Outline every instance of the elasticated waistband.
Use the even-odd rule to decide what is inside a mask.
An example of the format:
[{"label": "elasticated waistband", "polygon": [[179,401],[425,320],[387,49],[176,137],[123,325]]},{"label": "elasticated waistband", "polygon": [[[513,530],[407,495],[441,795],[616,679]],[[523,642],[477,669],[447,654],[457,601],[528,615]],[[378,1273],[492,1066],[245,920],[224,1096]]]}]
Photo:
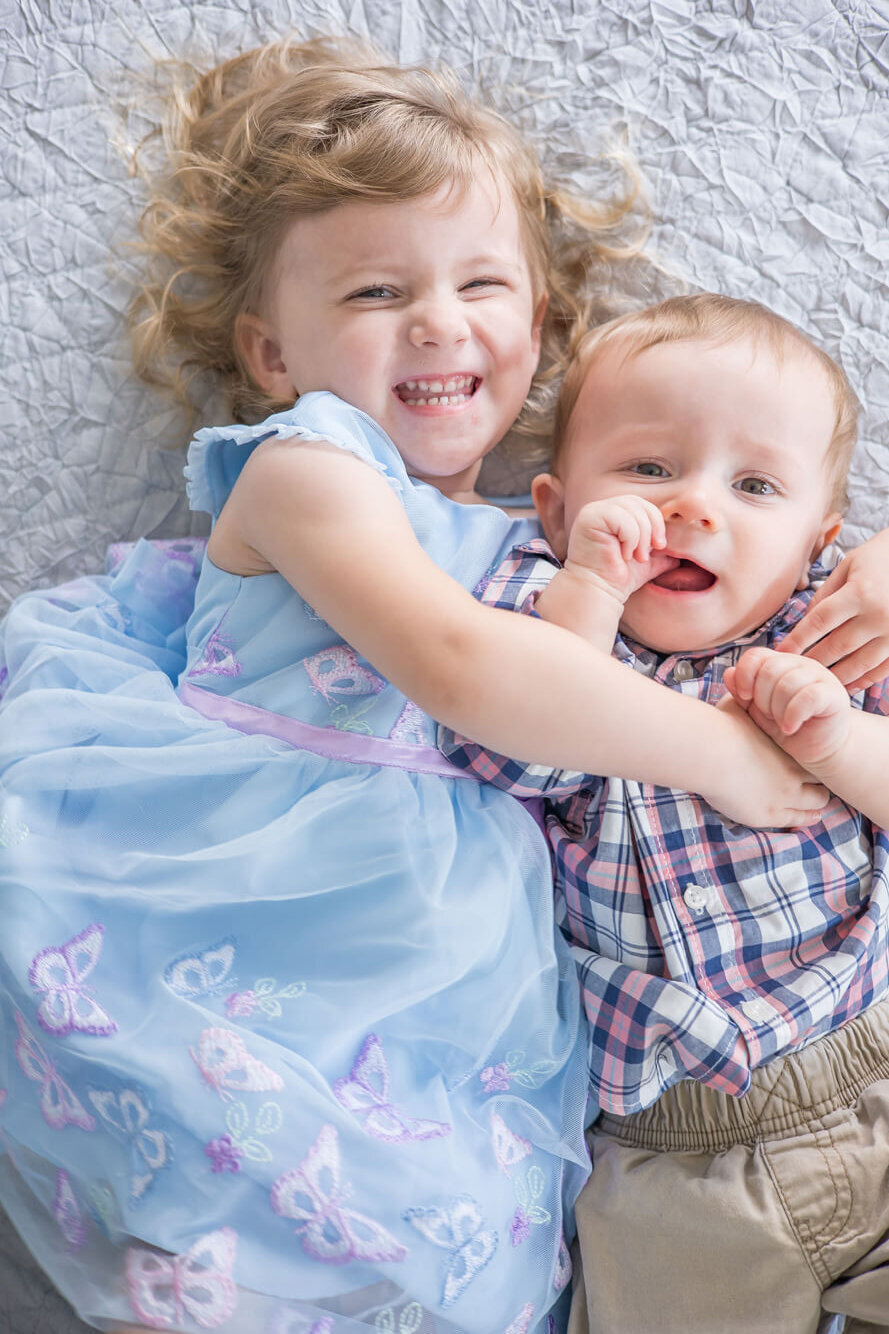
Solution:
[{"label": "elasticated waistband", "polygon": [[737,1144],[753,1144],[760,1140],[788,1138],[808,1129],[837,1110],[852,1106],[866,1087],[889,1077],[889,1000],[882,1001],[828,1035],[795,1052],[754,1070],[749,1091],[737,1098],[694,1081],[683,1081],[669,1088],[651,1108],[623,1117],[602,1113],[594,1132],[603,1132],[625,1144],[660,1151],[721,1151]]}]

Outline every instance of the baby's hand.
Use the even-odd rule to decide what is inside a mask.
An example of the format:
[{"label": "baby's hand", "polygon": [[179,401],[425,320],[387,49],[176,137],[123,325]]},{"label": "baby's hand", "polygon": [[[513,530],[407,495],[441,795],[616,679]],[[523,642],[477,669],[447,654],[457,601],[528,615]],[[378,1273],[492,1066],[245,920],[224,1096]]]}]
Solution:
[{"label": "baby's hand", "polygon": [[715,786],[701,790],[701,795],[717,810],[733,822],[753,828],[800,828],[816,823],[831,794],[790,756],[773,743],[729,694],[721,700],[717,710],[728,727],[728,732],[720,736],[717,751],[721,761]]},{"label": "baby's hand", "polygon": [[648,501],[633,494],[586,503],[578,513],[571,528],[564,568],[575,574],[585,575],[617,600],[622,608],[628,597],[640,587],[665,570],[677,566],[678,560],[662,554],[661,550],[666,544],[665,522],[661,511]]},{"label": "baby's hand", "polygon": [[753,721],[788,754],[807,770],[814,770],[837,754],[848,738],[850,730],[851,706],[843,684],[825,667],[808,657],[787,654],[764,648],[751,648],[742,655],[735,667],[725,670],[725,685],[739,705],[746,710]]},{"label": "baby's hand", "polygon": [[889,676],[889,597],[886,592],[889,569],[889,530],[884,530],[844,558],[813,597],[805,614],[780,645],[780,652],[800,653],[830,668],[849,691],[863,689]]}]

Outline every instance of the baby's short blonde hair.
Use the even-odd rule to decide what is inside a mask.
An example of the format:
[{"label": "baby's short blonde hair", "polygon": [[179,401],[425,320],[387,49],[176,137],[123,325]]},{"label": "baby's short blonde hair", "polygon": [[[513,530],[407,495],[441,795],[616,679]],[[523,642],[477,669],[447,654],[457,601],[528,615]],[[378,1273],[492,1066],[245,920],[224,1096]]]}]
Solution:
[{"label": "baby's short blonde hair", "polygon": [[619,317],[588,331],[580,341],[565,376],[557,405],[551,469],[557,473],[559,453],[584,380],[593,361],[608,349],[619,348],[624,357],[631,357],[661,343],[694,340],[720,344],[744,337],[764,341],[779,361],[790,349],[810,355],[823,370],[832,392],[835,417],[828,453],[829,479],[832,485],[831,507],[844,512],[848,505],[846,481],[858,433],[859,402],[841,366],[795,325],[758,302],[709,293],[675,296],[658,304]]}]

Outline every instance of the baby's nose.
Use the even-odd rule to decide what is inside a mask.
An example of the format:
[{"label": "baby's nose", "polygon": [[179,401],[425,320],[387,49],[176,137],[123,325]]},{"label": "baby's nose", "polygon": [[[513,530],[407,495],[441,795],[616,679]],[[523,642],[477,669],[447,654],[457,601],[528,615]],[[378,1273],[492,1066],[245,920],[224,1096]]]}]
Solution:
[{"label": "baby's nose", "polygon": [[699,483],[694,483],[679,488],[661,506],[666,522],[682,522],[698,525],[708,530],[715,530],[719,525],[719,511],[711,489]]}]

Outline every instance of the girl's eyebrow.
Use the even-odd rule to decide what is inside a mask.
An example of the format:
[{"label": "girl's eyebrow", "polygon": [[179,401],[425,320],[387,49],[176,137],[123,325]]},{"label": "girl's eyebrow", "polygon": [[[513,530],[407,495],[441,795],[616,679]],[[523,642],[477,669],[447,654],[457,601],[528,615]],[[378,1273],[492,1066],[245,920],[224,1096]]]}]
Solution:
[{"label": "girl's eyebrow", "polygon": [[[326,280],[326,285],[331,286],[363,281],[371,275],[375,281],[384,278],[398,279],[400,274],[413,268],[388,252],[364,256],[350,257],[343,267],[331,271]],[[523,271],[523,265],[518,261],[492,251],[481,251],[456,261],[454,268],[485,271],[493,268],[519,276]]]}]

